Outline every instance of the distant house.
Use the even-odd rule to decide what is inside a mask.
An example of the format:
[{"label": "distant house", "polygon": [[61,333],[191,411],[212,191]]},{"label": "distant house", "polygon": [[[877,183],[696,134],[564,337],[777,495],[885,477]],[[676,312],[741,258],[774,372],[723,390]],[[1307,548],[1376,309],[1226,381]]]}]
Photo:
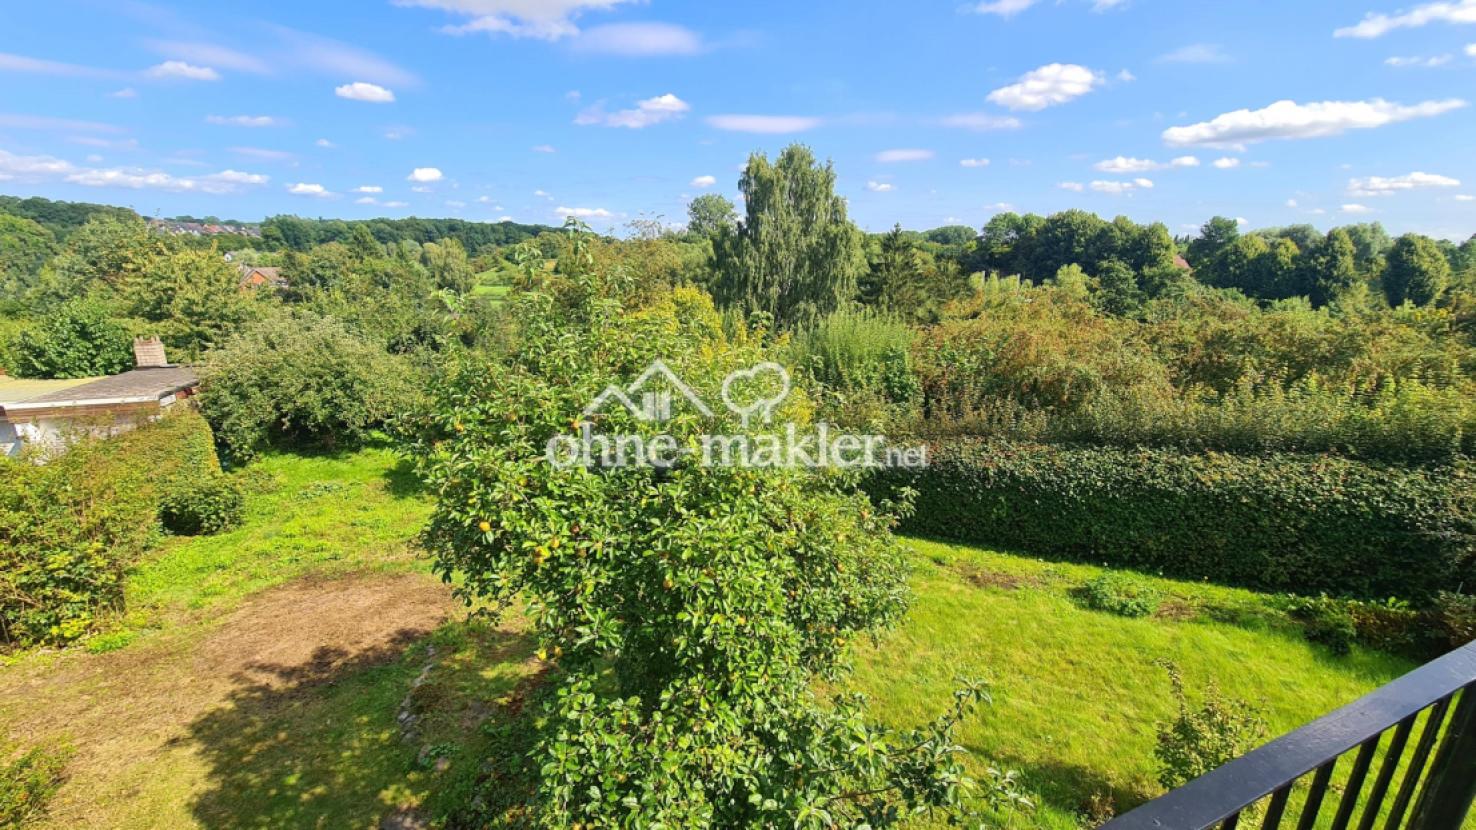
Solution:
[{"label": "distant house", "polygon": [[1173,263],[1175,268],[1182,271],[1187,271],[1192,270],[1190,263],[1182,256],[1176,254]]},{"label": "distant house", "polygon": [[192,368],[168,364],[162,343],[156,338],[135,340],[136,369],[109,377],[63,380],[20,380],[0,374],[0,456],[16,456],[27,446],[53,450],[64,449],[68,440],[79,434],[109,436],[130,430],[140,423],[157,418],[170,407],[194,394],[199,381]]},{"label": "distant house", "polygon": [[280,268],[274,267],[262,267],[242,265],[238,267],[241,275],[239,285],[242,290],[254,290],[264,288],[270,288],[274,290],[280,290],[288,287],[288,281],[280,275]]}]

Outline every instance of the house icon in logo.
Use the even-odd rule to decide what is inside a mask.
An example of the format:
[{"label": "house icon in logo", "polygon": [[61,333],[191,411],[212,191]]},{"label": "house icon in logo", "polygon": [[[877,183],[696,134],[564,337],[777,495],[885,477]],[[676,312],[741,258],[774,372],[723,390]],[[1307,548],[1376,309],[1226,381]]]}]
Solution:
[{"label": "house icon in logo", "polygon": [[[697,393],[659,359],[653,362],[637,379],[623,389],[613,384],[605,388],[583,411],[583,417],[589,418],[601,412],[613,399],[639,420],[650,422],[664,422],[672,417],[673,389],[680,393],[688,403],[705,417],[712,418],[714,414]],[[646,390],[646,386],[659,378],[664,379],[666,388]]]}]

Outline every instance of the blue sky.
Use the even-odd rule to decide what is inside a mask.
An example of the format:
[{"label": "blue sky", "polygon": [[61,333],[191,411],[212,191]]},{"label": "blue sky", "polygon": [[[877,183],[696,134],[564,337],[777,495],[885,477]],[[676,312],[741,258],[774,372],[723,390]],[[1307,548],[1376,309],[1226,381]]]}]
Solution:
[{"label": "blue sky", "polygon": [[1476,0],[1418,3],[1354,0],[1215,3],[1160,0],[974,0],[970,2],[698,2],[694,0],[222,0],[205,4],[90,0],[12,1],[0,8],[0,192],[130,205],[146,215],[209,214],[252,221],[276,213],[352,218],[420,216],[555,223],[572,211],[603,231],[641,216],[681,222],[690,197],[706,191],[735,196],[739,168],[749,153],[800,141],[834,161],[855,221],[871,230],[982,223],[1002,209],[1048,213],[1071,207],[1168,223],[1179,234],[1217,214],[1243,218],[1249,226],[1382,220],[1390,229],[1465,239],[1476,226]]}]

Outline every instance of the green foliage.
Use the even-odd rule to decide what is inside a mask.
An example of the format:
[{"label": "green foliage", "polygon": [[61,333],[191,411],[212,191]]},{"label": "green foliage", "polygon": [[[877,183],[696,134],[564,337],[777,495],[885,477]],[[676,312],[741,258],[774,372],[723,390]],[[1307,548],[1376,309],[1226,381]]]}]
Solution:
[{"label": "green foliage", "polygon": [[1310,298],[1315,306],[1325,305],[1357,284],[1360,278],[1357,266],[1357,253],[1351,237],[1345,229],[1335,228],[1312,250],[1306,267],[1311,271],[1305,282],[1310,287]]},{"label": "green foliage", "polygon": [[0,640],[9,645],[70,642],[89,632],[102,612],[121,603],[122,577],[158,534],[160,508],[166,493],[196,477],[209,479],[220,474],[209,428],[197,414],[185,410],[112,439],[86,439],[44,464],[0,460]]},{"label": "green foliage", "polygon": [[1397,240],[1388,255],[1387,265],[1383,275],[1383,288],[1390,305],[1398,306],[1408,301],[1417,306],[1429,306],[1443,295],[1450,283],[1450,266],[1445,256],[1433,240],[1417,234],[1407,234]]},{"label": "green foliage", "polygon": [[28,219],[0,212],[0,301],[15,300],[24,295],[35,282],[41,266],[55,251],[55,238],[50,230]]},{"label": "green foliage", "polygon": [[736,229],[722,229],[714,239],[714,263],[717,279],[712,292],[719,305],[737,307],[742,314],[766,313],[780,329],[794,327],[829,313],[855,297],[858,279],[866,270],[863,235],[847,217],[845,200],[834,193],[836,174],[830,164],[820,165],[808,148],[792,144],[772,164],[763,153],[751,156],[739,184],[745,200],[745,218]]},{"label": "green foliage", "polygon": [[49,230],[57,239],[64,240],[73,232],[95,218],[104,217],[128,220],[138,220],[138,213],[127,208],[79,202],[57,201],[36,197],[22,199],[17,197],[0,195],[0,211],[36,222]]},{"label": "green foliage", "polygon": [[256,294],[239,290],[239,275],[235,267],[225,261],[218,250],[212,248],[178,251],[153,258],[137,272],[124,278],[118,287],[126,315],[150,323],[149,332],[158,334],[166,345],[171,359],[182,362],[193,361],[209,349],[220,345],[260,313]]},{"label": "green foliage", "polygon": [[790,351],[792,365],[804,369],[811,378],[830,390],[845,394],[870,393],[894,403],[905,403],[916,398],[918,391],[916,377],[912,370],[910,349],[915,333],[910,327],[894,319],[872,311],[843,309],[826,316],[813,326],[802,331],[794,337]]},{"label": "green foliage", "polygon": [[862,277],[859,287],[859,301],[902,318],[923,322],[933,322],[941,318],[944,304],[967,294],[967,281],[953,262],[936,258],[897,226],[893,231],[882,237],[877,254],[872,258],[869,271]]},{"label": "green foliage", "polygon": [[1087,608],[1126,617],[1146,617],[1156,612],[1162,601],[1162,595],[1145,582],[1126,573],[1110,572],[1092,579],[1080,587],[1076,593],[1080,602]]},{"label": "green foliage", "polygon": [[724,229],[734,229],[737,224],[736,208],[730,200],[719,194],[703,194],[694,198],[688,205],[688,232],[699,237],[711,239],[715,237]]},{"label": "green foliage", "polygon": [[1174,720],[1157,725],[1158,739],[1155,754],[1160,766],[1159,781],[1165,789],[1175,789],[1243,755],[1264,741],[1268,727],[1257,708],[1246,702],[1224,698],[1212,679],[1205,689],[1202,703],[1196,708],[1188,699],[1180,670],[1173,662],[1161,660],[1156,662],[1168,673],[1178,712]]},{"label": "green foliage", "polygon": [[1436,596],[1435,611],[1438,630],[1445,635],[1447,646],[1455,649],[1476,639],[1476,595],[1447,592],[1442,592]]},{"label": "green foliage", "polygon": [[394,220],[384,218],[351,222],[340,220],[314,220],[293,216],[282,215],[269,218],[262,223],[262,239],[271,246],[303,252],[317,245],[349,242],[358,227],[365,228],[373,239],[385,245],[412,242],[417,244],[436,243],[453,238],[468,252],[476,253],[487,247],[516,244],[551,229],[544,226],[526,225],[510,222],[486,223],[452,219],[413,218]]},{"label": "green foliage", "polygon": [[208,353],[201,367],[200,407],[232,460],[238,462],[250,459],[269,445],[280,442],[332,448],[356,445],[394,416],[406,411],[413,397],[409,364],[350,333],[338,321],[304,313],[279,313],[254,323],[219,350]]},{"label": "green foliage", "polygon": [[13,364],[7,368],[20,378],[81,378],[115,374],[132,367],[133,363],[132,339],[126,327],[111,317],[106,306],[91,299],[75,299],[59,305],[32,325],[16,334],[6,351]]},{"label": "green foliage", "polygon": [[65,247],[44,270],[33,292],[34,301],[43,306],[58,303],[96,291],[106,296],[117,290],[148,268],[156,259],[176,249],[178,244],[171,238],[155,233],[138,217],[123,218],[101,215],[90,220],[68,238]]},{"label": "green foliage", "polygon": [[[840,479],[805,469],[760,469],[679,463],[672,467],[558,468],[544,460],[549,441],[580,429],[578,414],[606,385],[633,377],[658,357],[703,395],[716,397],[723,376],[766,358],[763,349],[743,331],[729,339],[707,297],[689,288],[678,288],[642,306],[630,305],[620,274],[580,269],[582,239],[559,274],[536,276],[538,288],[510,299],[520,329],[508,354],[456,358],[435,386],[434,403],[419,424],[425,438],[410,450],[438,504],[423,540],[439,570],[466,598],[503,605],[521,596],[550,672],[538,702],[526,770],[534,781],[526,816],[538,826],[806,827],[889,826],[920,810],[955,806],[968,790],[952,729],[984,695],[976,686],[960,692],[948,714],[924,728],[896,735],[868,724],[861,701],[848,695],[828,702],[817,697],[816,681],[838,676],[842,651],[858,635],[878,631],[899,618],[906,604],[904,555],[888,531],[890,520]],[[688,413],[653,427],[615,406],[595,419],[602,432],[670,433],[684,447],[706,432],[744,430],[730,415],[714,422]],[[786,416],[804,418],[805,401],[796,395],[786,405]]]},{"label": "green foliage", "polygon": [[1323,595],[1318,597],[1293,598],[1288,609],[1292,617],[1302,622],[1308,640],[1328,647],[1335,655],[1347,655],[1358,636],[1354,617],[1343,603]]},{"label": "green foliage", "polygon": [[17,754],[12,750],[4,750],[4,755],[9,756],[0,768],[0,830],[18,830],[44,815],[48,803],[64,782],[65,768],[74,751],[68,746],[38,746]]},{"label": "green foliage", "polygon": [[185,477],[173,483],[161,500],[159,515],[162,526],[171,533],[188,536],[214,534],[234,527],[241,521],[244,508],[244,495],[235,481],[225,475]]},{"label": "green foliage", "polygon": [[1192,454],[1163,450],[1024,445],[1003,442],[953,441],[933,445],[926,470],[892,470],[879,475],[877,493],[904,486],[917,491],[917,512],[902,526],[912,532],[1022,549],[1041,554],[1260,588],[1427,601],[1438,591],[1476,583],[1476,562],[1471,553],[1476,534],[1476,473],[1466,461],[1439,468],[1404,468],[1325,457]]}]

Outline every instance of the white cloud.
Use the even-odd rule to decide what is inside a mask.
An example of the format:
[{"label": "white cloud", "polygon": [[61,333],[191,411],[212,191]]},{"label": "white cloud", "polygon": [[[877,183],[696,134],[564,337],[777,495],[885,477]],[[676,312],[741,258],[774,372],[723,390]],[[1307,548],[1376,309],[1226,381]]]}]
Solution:
[{"label": "white cloud", "polygon": [[1116,78],[1119,82],[1127,83],[1136,81],[1137,77],[1129,70],[1124,68],[1117,73]]},{"label": "white cloud", "polygon": [[339,79],[350,77],[385,85],[414,86],[420,81],[415,75],[369,52],[332,39],[277,25],[266,25],[250,35],[250,52],[210,42],[151,39],[144,42],[147,47],[163,57],[188,61],[197,65],[216,67],[258,75],[297,75],[310,72]]},{"label": "white cloud", "polygon": [[885,183],[874,181],[868,181],[865,188],[869,191],[879,193],[885,193],[893,191],[895,189],[893,185],[889,183]]},{"label": "white cloud", "polygon": [[1093,168],[1104,173],[1123,174],[1149,172],[1177,168],[1197,167],[1200,163],[1199,159],[1193,156],[1183,156],[1175,158],[1168,162],[1160,162],[1153,160],[1118,156],[1118,157],[1096,163]]},{"label": "white cloud", "polygon": [[1166,129],[1162,137],[1169,146],[1205,146],[1232,147],[1271,139],[1306,139],[1339,135],[1348,130],[1374,128],[1417,118],[1432,117],[1466,106],[1466,102],[1458,99],[1431,101],[1409,106],[1378,99],[1365,101],[1331,101],[1302,104],[1289,100],[1280,101],[1260,110],[1239,110],[1223,114],[1209,121]]},{"label": "white cloud", "polygon": [[1068,182],[1060,182],[1057,187],[1063,190],[1080,193],[1085,190],[1085,186],[1078,182]]},{"label": "white cloud", "polygon": [[298,183],[287,186],[288,193],[296,195],[308,196],[318,198],[329,198],[334,195],[326,189],[323,185],[314,183]]},{"label": "white cloud", "polygon": [[368,185],[355,188],[353,192],[367,194],[379,194],[383,193],[383,188],[379,186]]},{"label": "white cloud", "polygon": [[371,196],[364,196],[355,200],[355,204],[366,205],[378,205],[378,200]]},{"label": "white cloud", "polygon": [[87,132],[116,133],[123,132],[122,128],[106,123],[9,113],[0,113],[0,128],[22,129],[46,131]]},{"label": "white cloud", "polygon": [[1341,206],[1341,212],[1348,214],[1366,214],[1372,212],[1372,208],[1359,204],[1350,203]]},{"label": "white cloud", "polygon": [[695,188],[706,188],[714,186],[717,181],[716,177],[709,175],[704,175],[694,178],[688,185]]},{"label": "white cloud", "polygon": [[533,153],[552,154],[557,152],[556,148],[551,145],[545,144],[537,145],[531,148]]},{"label": "white cloud", "polygon": [[879,163],[894,163],[924,161],[932,159],[935,155],[934,151],[925,149],[900,148],[881,151],[874,158]]},{"label": "white cloud", "polygon": [[464,201],[456,200],[447,200],[445,203],[446,206],[453,209],[461,209],[466,207],[466,203]]},{"label": "white cloud", "polygon": [[1006,18],[1011,17],[1032,7],[1039,0],[986,0],[985,2],[981,2],[972,9],[976,14],[991,14]]},{"label": "white cloud", "polygon": [[1299,203],[1297,199],[1291,198],[1286,201],[1286,207],[1294,209],[1299,207]]},{"label": "white cloud", "polygon": [[1387,177],[1373,176],[1365,178],[1354,178],[1349,181],[1348,195],[1358,197],[1388,196],[1401,192],[1419,189],[1442,188],[1454,188],[1462,186],[1459,180],[1446,176],[1421,172],[1414,172],[1405,176]]},{"label": "white cloud", "polygon": [[441,181],[444,177],[442,171],[437,168],[431,167],[417,168],[406,178],[410,181],[420,183],[431,183]]},{"label": "white cloud", "polygon": [[980,131],[1011,130],[1020,128],[1023,124],[1019,119],[1011,116],[1000,116],[987,113],[960,113],[943,118],[940,122],[942,126]]},{"label": "white cloud", "polygon": [[154,52],[166,56],[194,62],[202,65],[219,66],[228,69],[256,74],[270,74],[272,70],[271,63],[259,57],[227,47],[205,42],[154,39],[146,41],[146,45]]},{"label": "white cloud", "polygon": [[360,81],[336,87],[335,93],[338,97],[355,101],[371,103],[392,103],[396,100],[395,95],[390,89],[374,84]]},{"label": "white cloud", "polygon": [[1450,53],[1425,57],[1409,57],[1395,56],[1386,59],[1384,63],[1389,66],[1397,68],[1436,68],[1449,63],[1454,58]]},{"label": "white cloud", "polygon": [[9,53],[0,53],[0,71],[6,71],[64,77],[95,78],[119,78],[124,74],[112,70],[35,58]]},{"label": "white cloud", "polygon": [[420,194],[428,194],[433,192],[433,189],[427,186],[413,186],[411,189],[412,192]]},{"label": "white cloud", "polygon": [[385,129],[383,135],[386,140],[393,141],[399,141],[414,135],[416,131],[413,127],[403,126],[393,126]]},{"label": "white cloud", "polygon": [[1237,217],[1236,220],[1237,225],[1242,227],[1247,226],[1250,224],[1249,220],[1243,217]]},{"label": "white cloud", "polygon": [[229,170],[197,177],[179,177],[165,172],[140,168],[107,168],[81,167],[53,156],[21,156],[0,149],[0,176],[8,180],[18,179],[33,182],[59,181],[88,187],[161,190],[173,192],[195,192],[215,195],[238,193],[244,188],[262,185],[270,180],[265,175]]},{"label": "white cloud", "polygon": [[1106,181],[1100,180],[1091,182],[1090,187],[1093,191],[1113,195],[1122,195],[1140,189],[1150,189],[1154,187],[1154,183],[1150,180],[1145,178],[1138,178],[1131,181],[1120,181],[1114,180]]},{"label": "white cloud", "polygon": [[1465,194],[1458,194],[1454,196],[1455,201],[1466,202],[1476,201],[1476,196]]},{"label": "white cloud", "polygon": [[1474,43],[1466,46],[1464,51],[1467,56],[1470,57],[1476,58],[1476,43]]},{"label": "white cloud", "polygon": [[396,5],[439,9],[472,19],[464,24],[445,27],[444,31],[451,34],[465,34],[474,33],[501,34],[517,38],[532,38],[553,41],[579,34],[575,20],[586,10],[607,10],[630,0],[394,0]]},{"label": "white cloud", "polygon": [[1334,37],[1376,38],[1396,29],[1422,27],[1431,23],[1442,22],[1454,24],[1476,24],[1476,0],[1455,0],[1455,2],[1431,2],[1393,14],[1369,13],[1357,25],[1336,29]]},{"label": "white cloud", "polygon": [[408,203],[401,201],[389,201],[383,203],[382,207],[393,209],[401,209],[409,207]]},{"label": "white cloud", "polygon": [[633,57],[700,54],[706,48],[700,35],[682,26],[657,22],[609,24],[593,27],[580,33],[572,42],[573,48],[578,52]]},{"label": "white cloud", "polygon": [[139,95],[133,87],[126,87],[109,93],[109,97],[126,100],[135,98]]},{"label": "white cloud", "polygon": [[582,219],[597,219],[612,218],[614,214],[608,210],[603,208],[569,207],[560,206],[556,209],[555,213],[560,216]]},{"label": "white cloud", "polygon": [[250,158],[268,161],[289,161],[294,158],[293,154],[283,151],[252,147],[231,147],[230,151],[236,154]]},{"label": "white cloud", "polygon": [[244,115],[232,116],[209,115],[205,120],[210,124],[224,126],[234,126],[250,128],[262,128],[282,126],[283,122],[271,116],[248,116]]},{"label": "white cloud", "polygon": [[182,61],[170,60],[157,65],[149,69],[147,73],[150,77],[162,79],[181,79],[203,81],[218,81],[222,78],[217,71],[212,68],[193,65]]},{"label": "white cloud", "polygon": [[640,129],[682,117],[691,109],[690,105],[673,94],[669,93],[637,102],[635,108],[606,113],[598,104],[579,113],[576,117],[574,123],[581,126],[596,125],[619,128]]},{"label": "white cloud", "polygon": [[1074,64],[1053,63],[1038,68],[1021,76],[1018,82],[995,90],[987,96],[988,100],[1012,110],[1036,111],[1052,106],[1065,103],[1090,92],[1105,82],[1100,74],[1086,67]]},{"label": "white cloud", "polygon": [[324,149],[336,149],[337,145],[329,139],[321,138],[315,142],[315,146]]},{"label": "white cloud", "polygon": [[1213,161],[1213,166],[1218,169],[1232,169],[1240,166],[1242,160],[1232,157],[1223,157]]},{"label": "white cloud", "polygon": [[799,116],[736,114],[713,115],[706,119],[706,124],[719,130],[759,134],[782,134],[808,131],[821,126],[823,120],[813,117]]},{"label": "white cloud", "polygon": [[987,158],[966,158],[959,161],[960,166],[967,168],[983,168],[990,165],[990,160]]},{"label": "white cloud", "polygon": [[536,197],[543,198],[552,198],[551,194],[541,189],[533,191],[533,195]]},{"label": "white cloud", "polygon": [[1158,57],[1157,61],[1163,63],[1214,64],[1229,63],[1232,59],[1218,44],[1197,43],[1181,47]]},{"label": "white cloud", "polygon": [[513,217],[509,215],[501,215],[497,221],[502,222],[510,222],[514,221]]}]

